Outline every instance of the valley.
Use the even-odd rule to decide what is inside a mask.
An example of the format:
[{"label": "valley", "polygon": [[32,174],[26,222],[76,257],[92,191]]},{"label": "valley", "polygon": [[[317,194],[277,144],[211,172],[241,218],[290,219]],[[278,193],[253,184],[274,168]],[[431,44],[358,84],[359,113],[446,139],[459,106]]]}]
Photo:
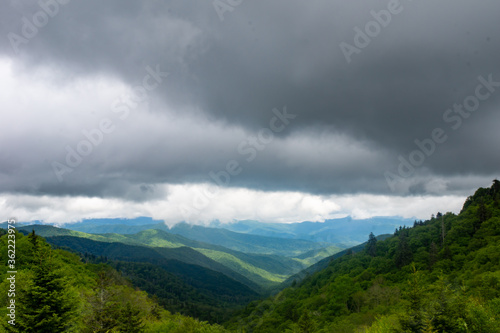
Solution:
[{"label": "valley", "polygon": [[[194,226],[183,223],[170,227],[154,223],[120,220],[84,223],[67,224],[63,227],[44,224],[18,225],[19,248],[26,273],[42,269],[57,273],[31,259],[41,255],[41,262],[57,260],[55,267],[66,267],[73,294],[105,281],[108,288],[135,288],[144,292],[142,302],[162,315],[152,318],[151,314],[136,312],[145,327],[162,327],[176,318],[177,325],[192,325],[194,332],[286,332],[375,332],[436,330],[440,332],[458,332],[461,324],[476,328],[472,331],[497,332],[499,317],[500,258],[498,252],[500,237],[500,184],[496,180],[491,188],[481,188],[465,202],[461,214],[438,213],[430,219],[394,228],[393,232],[374,236],[372,231],[363,243],[348,247],[343,243],[327,243],[328,239],[354,241],[353,229],[346,228],[346,235],[327,236],[345,223],[357,224],[350,219],[339,220],[337,227],[327,221],[318,231],[319,223],[266,225],[253,221],[238,222],[225,229],[222,225]],[[113,314],[116,328],[122,311],[127,311],[126,296],[120,294],[118,304],[123,304]],[[81,306],[95,302],[91,291],[86,291]],[[81,323],[98,320],[95,314],[80,318]],[[365,221],[361,232],[375,228],[377,218],[372,226]],[[90,270],[78,278],[72,270]],[[42,253],[52,253],[50,260]],[[96,231],[115,231],[102,234]],[[6,235],[1,238],[4,247]],[[386,230],[395,226],[385,225]]]}]

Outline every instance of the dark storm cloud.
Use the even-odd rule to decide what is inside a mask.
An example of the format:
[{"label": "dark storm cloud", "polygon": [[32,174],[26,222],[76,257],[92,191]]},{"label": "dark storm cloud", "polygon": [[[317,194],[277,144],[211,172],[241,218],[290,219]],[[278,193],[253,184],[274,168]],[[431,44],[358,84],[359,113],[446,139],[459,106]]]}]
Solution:
[{"label": "dark storm cloud", "polygon": [[[23,16],[30,20],[41,9],[37,2],[5,2],[0,5],[2,43],[0,49],[3,54],[18,60],[15,68],[28,72],[43,65],[62,70],[62,84],[81,76],[104,75],[117,78],[130,85],[137,84],[143,76],[145,67],[158,65],[172,76],[151,94],[163,101],[150,109],[152,113],[175,112],[191,118],[198,117],[223,124],[220,128],[242,127],[242,132],[224,134],[195,132],[196,139],[188,139],[190,127],[169,137],[159,146],[137,135],[134,150],[118,139],[113,139],[114,158],[103,166],[104,156],[93,155],[63,184],[58,183],[47,163],[33,163],[26,167],[32,183],[16,178],[3,160],[4,190],[27,192],[123,196],[128,198],[155,197],[155,192],[147,185],[162,182],[190,182],[211,181],[208,172],[223,170],[230,159],[245,160],[236,147],[249,135],[255,135],[264,127],[268,127],[272,108],[285,106],[297,117],[255,161],[244,165],[244,171],[227,184],[270,190],[298,190],[316,193],[347,193],[358,192],[391,193],[384,177],[386,170],[398,175],[399,156],[407,158],[417,147],[413,141],[431,138],[433,129],[442,128],[448,137],[405,182],[406,191],[417,193],[429,191],[428,180],[434,178],[454,180],[448,187],[449,191],[469,190],[467,181],[460,182],[456,176],[487,177],[498,173],[500,155],[494,153],[498,139],[496,127],[500,105],[500,88],[487,99],[456,129],[442,119],[445,111],[474,94],[480,76],[500,82],[499,2],[493,1],[400,1],[398,14],[393,14],[389,23],[348,61],[340,48],[342,42],[355,46],[355,26],[364,30],[367,23],[375,20],[370,11],[386,10],[392,1],[349,2],[341,1],[244,1],[220,19],[211,2],[171,1],[72,1],[58,7],[58,13],[27,42],[18,45],[19,53],[15,52],[7,37],[10,31],[22,36]],[[60,158],[61,154],[48,149],[44,159]],[[128,133],[148,133],[144,128],[129,126]],[[126,158],[117,154],[121,147]],[[139,150],[142,159],[134,158]]]}]

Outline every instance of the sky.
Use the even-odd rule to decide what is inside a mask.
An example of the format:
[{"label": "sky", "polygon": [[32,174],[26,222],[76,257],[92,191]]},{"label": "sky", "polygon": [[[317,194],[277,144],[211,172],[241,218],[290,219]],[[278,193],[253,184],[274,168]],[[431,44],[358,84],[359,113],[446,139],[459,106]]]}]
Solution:
[{"label": "sky", "polygon": [[270,222],[318,221],[348,215],[358,218],[390,216],[425,219],[438,212],[459,212],[466,197],[499,177],[500,70],[499,1],[490,0],[390,1],[292,0],[253,1],[245,0],[145,0],[68,0],[12,1],[0,2],[0,202],[1,221],[13,217],[21,221],[69,222],[89,218],[150,216],[172,224],[181,221],[204,224],[216,219],[225,222],[248,219]]}]

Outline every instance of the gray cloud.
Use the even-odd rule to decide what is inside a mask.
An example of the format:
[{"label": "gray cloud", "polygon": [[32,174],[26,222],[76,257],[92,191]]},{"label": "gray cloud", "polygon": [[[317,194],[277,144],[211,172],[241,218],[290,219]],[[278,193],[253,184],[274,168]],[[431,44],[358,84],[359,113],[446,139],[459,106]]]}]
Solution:
[{"label": "gray cloud", "polygon": [[[342,41],[354,45],[355,27],[363,28],[373,18],[369,11],[387,9],[388,0],[354,4],[340,1],[275,1],[263,3],[245,1],[220,21],[210,1],[199,3],[184,1],[73,1],[59,7],[59,12],[15,53],[7,37],[10,32],[22,34],[23,16],[31,20],[41,9],[36,2],[4,2],[0,5],[1,33],[0,53],[13,60],[12,67],[29,84],[31,75],[42,68],[51,68],[52,76],[35,82],[50,81],[63,95],[79,97],[78,105],[43,101],[41,97],[33,98],[36,103],[19,115],[8,113],[21,107],[8,100],[2,108],[2,119],[25,123],[10,142],[1,146],[0,184],[3,191],[42,194],[91,195],[121,197],[132,200],[148,200],[167,195],[153,186],[159,183],[210,182],[209,172],[223,170],[230,159],[239,160],[243,171],[226,185],[269,190],[294,190],[325,194],[362,192],[391,194],[383,172],[397,173],[400,155],[407,158],[417,147],[413,141],[428,139],[435,128],[442,128],[448,137],[402,185],[395,194],[416,194],[432,192],[464,194],[498,174],[499,155],[495,153],[500,102],[500,88],[454,131],[443,119],[444,112],[474,93],[480,76],[500,81],[498,58],[500,49],[498,12],[500,4],[494,1],[401,1],[402,11],[348,63],[339,46]],[[151,92],[148,106],[142,105],[122,124],[109,109],[116,96],[114,89],[92,102],[74,92],[68,93],[64,87],[76,85],[82,78],[92,81],[101,78],[128,86],[140,84],[147,66],[157,66],[171,74],[159,88]],[[60,183],[54,175],[50,162],[64,160],[67,145],[74,147],[82,139],[81,130],[95,127],[99,120],[109,116],[118,125],[117,130]],[[249,163],[238,152],[238,145],[269,125],[272,109],[285,106],[298,117]],[[70,105],[71,113],[53,109]]]}]

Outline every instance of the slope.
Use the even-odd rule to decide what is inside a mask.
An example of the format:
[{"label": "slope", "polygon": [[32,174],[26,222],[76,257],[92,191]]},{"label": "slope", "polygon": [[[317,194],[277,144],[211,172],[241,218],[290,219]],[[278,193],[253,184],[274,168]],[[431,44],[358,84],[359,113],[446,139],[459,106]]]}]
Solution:
[{"label": "slope", "polygon": [[[130,245],[117,242],[100,242],[85,238],[70,236],[51,236],[53,237],[46,237],[48,243],[64,248],[68,248],[83,254],[87,253],[96,256],[114,260],[137,262],[148,262],[162,267],[167,271],[183,277],[187,277],[193,286],[199,286],[204,285],[203,276],[213,276],[213,281],[211,280],[205,290],[219,290],[218,282],[235,288],[235,290],[229,289],[223,291],[228,295],[233,294],[238,294],[238,290],[241,289],[245,295],[253,295],[255,290],[260,290],[259,286],[246,278],[221,264],[188,247],[168,248],[157,248],[144,246]],[[186,271],[197,271],[197,276],[191,277]]]},{"label": "slope", "polygon": [[250,253],[269,254],[274,254],[284,256],[293,257],[301,254],[305,252],[322,248],[331,244],[323,244],[311,241],[303,240],[295,240],[273,237],[262,236],[235,232],[226,229],[205,227],[183,223],[179,223],[168,230],[172,233],[181,235],[185,237],[204,242],[223,246],[227,248],[242,252]]},{"label": "slope", "polygon": [[158,247],[170,247],[179,244],[190,247],[210,258],[241,274],[246,277],[264,287],[270,287],[277,283],[281,282],[289,276],[296,273],[307,266],[307,261],[274,255],[264,255],[260,254],[244,253],[219,246],[188,239],[179,235],[172,234],[161,230],[145,230],[133,235],[125,235],[135,241],[146,245]]},{"label": "slope", "polygon": [[[64,228],[77,231],[94,234],[116,233],[117,234],[135,234],[150,229],[154,229],[166,231],[170,233],[180,235],[186,238],[220,246],[240,252],[264,254],[272,254],[291,257],[309,251],[323,248],[332,244],[318,244],[317,242],[304,240],[297,241],[292,239],[294,237],[271,237],[244,233],[231,231],[226,228],[226,225],[216,228],[192,225],[182,222],[170,228],[161,222],[155,224],[153,219],[142,219],[142,224],[135,225],[134,220],[112,219],[104,220],[87,220],[77,223],[68,223],[63,225]],[[148,221],[152,223],[145,223]]]},{"label": "slope", "polygon": [[[189,331],[200,332],[226,332],[222,327],[180,315],[174,315],[165,310],[143,292],[134,287],[115,270],[106,265],[84,263],[75,254],[59,249],[53,249],[40,237],[35,234],[25,236],[12,229],[8,233],[0,228],[0,261],[7,262],[7,248],[10,240],[15,240],[16,248],[15,296],[11,295],[10,298],[15,300],[15,316],[8,316],[7,295],[12,282],[6,278],[12,276],[5,265],[0,266],[0,289],[2,293],[0,312],[2,318],[11,318],[12,324],[5,320],[0,323],[0,330],[11,332],[133,332],[153,332],[166,331],[185,332]],[[207,311],[219,311],[216,307],[206,305]],[[220,310],[223,315],[228,313],[227,310]]]},{"label": "slope", "polygon": [[[334,247],[326,249],[313,250],[309,255],[303,255],[299,258],[292,258],[275,255],[244,253],[229,249],[220,246],[189,239],[179,235],[160,230],[145,230],[135,234],[103,234],[99,235],[80,232],[67,229],[44,225],[24,226],[20,229],[28,231],[34,230],[42,236],[46,237],[66,235],[90,239],[102,242],[118,242],[131,245],[173,249],[177,248],[188,247],[204,255],[205,256],[197,256],[191,251],[183,250],[183,255],[172,258],[194,264],[200,265],[223,273],[249,286],[255,290],[261,291],[275,287],[289,276],[298,272],[313,263],[330,254],[341,250]],[[214,266],[211,260],[209,267],[203,262],[208,258],[219,263],[219,266]],[[243,275],[247,280],[240,279]]]},{"label": "slope", "polygon": [[257,332],[271,332],[300,331],[306,328],[310,332],[422,332],[426,331],[439,332],[500,332],[500,182],[495,181],[491,188],[481,188],[465,202],[463,210],[457,215],[450,213],[440,214],[424,222],[416,222],[413,228],[401,228],[385,240],[373,240],[357,253],[348,251],[341,257],[331,260],[326,268],[309,276],[299,283],[266,300],[252,303],[229,323],[228,327]]}]

